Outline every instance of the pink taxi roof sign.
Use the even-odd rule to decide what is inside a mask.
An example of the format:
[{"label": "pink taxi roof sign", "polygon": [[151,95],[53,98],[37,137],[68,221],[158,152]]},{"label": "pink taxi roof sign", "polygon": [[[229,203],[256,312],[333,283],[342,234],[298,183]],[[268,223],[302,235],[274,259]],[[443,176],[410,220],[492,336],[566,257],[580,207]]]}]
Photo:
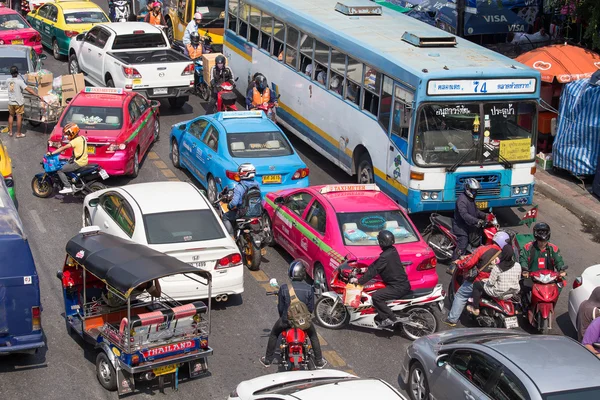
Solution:
[{"label": "pink taxi roof sign", "polygon": [[375,191],[379,192],[380,188],[375,184],[340,184],[338,185],[328,185],[320,189],[319,193],[323,194],[335,192],[358,191]]},{"label": "pink taxi roof sign", "polygon": [[85,87],[82,91],[82,93],[99,94],[110,94],[121,95],[125,93],[123,88],[116,88],[94,87]]}]

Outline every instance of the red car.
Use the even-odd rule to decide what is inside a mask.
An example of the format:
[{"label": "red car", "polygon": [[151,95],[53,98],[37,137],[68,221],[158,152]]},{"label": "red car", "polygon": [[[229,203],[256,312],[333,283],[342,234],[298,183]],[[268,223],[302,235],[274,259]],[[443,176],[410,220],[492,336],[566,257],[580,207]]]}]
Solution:
[{"label": "red car", "polygon": [[[97,88],[87,87],[74,97],[62,114],[50,137],[48,150],[52,151],[67,141],[63,138],[62,129],[66,124],[72,122],[77,123],[88,142],[87,150],[89,163],[99,164],[110,175],[128,175],[136,178],[139,172],[139,164],[152,143],[157,140],[160,132],[158,102],[148,100],[137,93],[117,88]],[[64,151],[62,157],[71,158],[71,149]]]},{"label": "red car", "polygon": [[0,5],[0,45],[6,45],[13,44],[30,46],[35,50],[37,54],[41,54],[42,52],[41,36],[19,13],[7,7]]},{"label": "red car", "polygon": [[376,238],[379,231],[385,229],[390,230],[396,238],[396,247],[405,266],[412,289],[433,289],[438,282],[436,270],[437,261],[433,251],[422,238],[405,211],[374,184],[366,185],[339,185],[313,186],[301,189],[277,191],[266,195],[265,206],[273,234],[274,241],[282,247],[293,257],[305,260],[310,266],[307,272],[314,281],[316,293],[329,290],[329,284],[334,270],[347,255],[366,265],[370,264],[382,253]]}]

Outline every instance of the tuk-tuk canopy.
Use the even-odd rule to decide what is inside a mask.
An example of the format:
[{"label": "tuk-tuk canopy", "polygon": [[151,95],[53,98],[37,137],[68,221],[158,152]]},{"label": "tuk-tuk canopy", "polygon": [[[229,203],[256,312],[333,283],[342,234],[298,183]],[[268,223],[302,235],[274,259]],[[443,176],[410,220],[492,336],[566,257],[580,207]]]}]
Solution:
[{"label": "tuk-tuk canopy", "polygon": [[173,275],[190,273],[199,274],[210,282],[211,276],[209,272],[201,270],[177,259],[140,244],[108,234],[100,232],[82,233],[75,236],[67,243],[66,250],[67,254],[80,264],[89,272],[99,278],[113,289],[118,291],[127,299],[133,290],[140,285],[153,280]]}]

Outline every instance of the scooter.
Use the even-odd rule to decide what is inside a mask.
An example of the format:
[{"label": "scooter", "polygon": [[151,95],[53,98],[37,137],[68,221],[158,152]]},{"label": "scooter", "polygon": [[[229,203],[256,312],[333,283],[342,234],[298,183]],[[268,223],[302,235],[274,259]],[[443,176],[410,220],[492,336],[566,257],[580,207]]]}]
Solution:
[{"label": "scooter", "polygon": [[344,297],[348,295],[347,286],[352,278],[365,271],[367,267],[352,261],[346,260],[335,269],[330,284],[332,291],[323,293],[315,305],[315,319],[321,326],[331,329],[340,329],[348,324],[378,330],[394,331],[396,326],[400,325],[404,334],[412,340],[437,332],[438,322],[432,306],[436,306],[443,312],[445,293],[440,284],[431,289],[416,290],[399,299],[388,301],[387,304],[400,319],[393,327],[383,328],[374,320],[377,314],[372,302],[372,294],[377,290],[385,288],[385,284],[379,281],[372,282],[364,286],[361,294],[351,301],[349,305],[345,305]]},{"label": "scooter", "polygon": [[546,269],[541,269],[528,273],[532,283],[531,290],[524,301],[524,308],[527,313],[527,318],[532,327],[536,328],[539,333],[547,335],[552,328],[552,317],[554,314],[555,307],[559,297],[559,288],[565,286],[566,281],[562,279],[559,272]]},{"label": "scooter", "polygon": [[112,18],[111,17],[111,22],[127,22],[130,16],[131,11],[130,9],[130,5],[128,0],[115,0],[109,4],[109,14]]},{"label": "scooter", "polygon": [[229,82],[222,82],[218,87],[219,90],[217,94],[217,112],[230,111],[238,111],[236,103],[237,99],[237,95],[233,91],[235,85]]},{"label": "scooter", "polygon": [[196,83],[194,89],[194,93],[198,95],[203,101],[208,101],[210,97],[210,90],[207,84],[204,80],[203,73],[203,64],[201,59],[194,60],[195,72],[194,70],[195,78]]},{"label": "scooter", "polygon": [[[36,174],[33,178],[31,184],[34,196],[42,198],[49,198],[57,187],[60,191],[63,187],[62,182],[58,176],[58,172],[67,161],[60,161],[58,155],[44,157],[42,164],[45,172]],[[106,186],[99,181],[108,179],[109,175],[106,171],[96,164],[88,164],[87,166],[75,172],[66,172],[67,177],[75,188],[73,195],[84,195],[100,190],[106,189]]]},{"label": "scooter", "polygon": [[264,103],[259,105],[255,107],[255,109],[263,111],[267,116],[267,117],[275,123],[277,122],[276,113],[276,109],[275,102],[266,102]]},{"label": "scooter", "polygon": [[[453,219],[433,212],[430,216],[430,225],[423,231],[423,236],[428,235],[427,243],[433,250],[439,262],[445,262],[451,259],[457,244],[457,238],[452,232],[452,227]],[[492,238],[498,232],[499,226],[496,216],[491,213],[487,215],[486,225],[483,229],[482,234],[482,244],[492,244]],[[469,244],[467,252],[471,253],[476,246]]]},{"label": "scooter", "polygon": [[[288,371],[307,370],[314,369],[314,356],[311,344],[307,334],[302,330],[298,328],[291,328],[282,332],[280,346],[281,359],[282,359],[281,365]],[[274,295],[278,295],[279,286],[276,279],[271,279],[270,284],[272,287],[277,288],[277,291],[267,292],[267,296]]]}]

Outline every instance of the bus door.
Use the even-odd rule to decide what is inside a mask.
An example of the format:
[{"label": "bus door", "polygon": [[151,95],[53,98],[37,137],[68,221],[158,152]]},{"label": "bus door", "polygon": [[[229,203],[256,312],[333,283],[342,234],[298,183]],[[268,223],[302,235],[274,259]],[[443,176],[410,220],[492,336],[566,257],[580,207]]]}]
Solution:
[{"label": "bus door", "polygon": [[[411,123],[412,111],[412,106],[415,95],[397,84],[394,87],[394,95],[390,104],[390,119],[391,117],[389,132],[390,144],[387,157],[387,172],[388,180],[393,180],[399,183],[404,187],[408,187],[410,176],[410,167],[409,163],[410,155],[410,151],[408,145],[409,134]],[[382,98],[382,103],[385,96],[385,92]]]}]

